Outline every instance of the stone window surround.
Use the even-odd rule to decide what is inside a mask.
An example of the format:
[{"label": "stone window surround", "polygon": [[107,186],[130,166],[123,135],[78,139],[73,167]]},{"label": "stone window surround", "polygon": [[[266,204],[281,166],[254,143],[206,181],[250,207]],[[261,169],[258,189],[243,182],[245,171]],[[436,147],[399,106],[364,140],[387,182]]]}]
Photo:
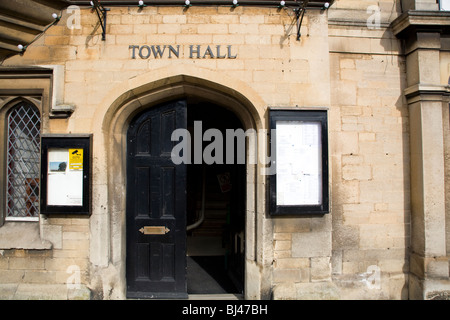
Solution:
[{"label": "stone window surround", "polygon": [[[39,110],[41,114],[41,132],[44,133],[48,131],[48,123],[50,118],[60,118],[70,116],[74,108],[71,106],[65,106],[60,103],[63,96],[63,90],[57,90],[63,88],[64,74],[63,66],[45,66],[41,67],[0,67],[0,140],[3,140],[3,148],[6,148],[6,122],[8,111],[21,101],[26,101],[36,106]],[[44,230],[48,229],[42,221],[42,215],[38,221],[5,221],[6,208],[5,197],[0,197],[0,250],[17,249],[31,249],[40,250],[53,248],[53,244],[43,236]],[[6,149],[0,155],[0,193],[5,195],[6,181]]]}]

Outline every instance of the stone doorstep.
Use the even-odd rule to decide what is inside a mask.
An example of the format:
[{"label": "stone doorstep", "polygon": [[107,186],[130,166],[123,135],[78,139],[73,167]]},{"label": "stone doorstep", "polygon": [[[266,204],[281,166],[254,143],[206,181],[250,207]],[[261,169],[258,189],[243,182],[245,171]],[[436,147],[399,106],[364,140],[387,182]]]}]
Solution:
[{"label": "stone doorstep", "polygon": [[80,285],[80,289],[68,289],[65,284],[0,284],[0,300],[91,300],[91,291],[84,285]]}]

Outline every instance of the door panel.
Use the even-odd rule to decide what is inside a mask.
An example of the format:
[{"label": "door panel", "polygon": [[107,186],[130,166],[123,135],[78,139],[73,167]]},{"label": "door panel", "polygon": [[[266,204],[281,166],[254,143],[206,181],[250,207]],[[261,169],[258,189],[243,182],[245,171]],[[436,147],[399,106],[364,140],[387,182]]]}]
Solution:
[{"label": "door panel", "polygon": [[136,182],[139,187],[138,194],[136,201],[136,211],[137,215],[144,218],[149,216],[150,211],[150,195],[149,191],[150,187],[149,184],[150,178],[150,168],[136,168]]},{"label": "door panel", "polygon": [[171,139],[172,132],[176,129],[176,116],[175,111],[170,111],[162,114],[161,119],[161,153],[164,154],[169,154],[169,157],[175,143],[171,141]]},{"label": "door panel", "polygon": [[[172,149],[176,142],[171,142],[171,135],[174,130],[180,128],[186,128],[187,105],[185,101],[178,101],[152,108],[137,116],[130,125],[127,136],[127,274],[127,296],[131,298],[187,298],[186,286],[186,164],[174,165],[170,158]],[[144,226],[162,226],[166,233],[158,234],[145,234]]]},{"label": "door panel", "polygon": [[165,218],[171,217],[175,217],[174,207],[175,201],[175,195],[174,191],[175,181],[175,171],[173,167],[161,168],[162,183],[162,187],[161,191],[162,195],[162,208],[161,212],[162,216],[167,217]]},{"label": "door panel", "polygon": [[151,119],[149,119],[140,126],[139,131],[136,138],[137,139],[136,148],[136,152],[139,154],[150,154],[151,146],[150,131],[151,133]]}]

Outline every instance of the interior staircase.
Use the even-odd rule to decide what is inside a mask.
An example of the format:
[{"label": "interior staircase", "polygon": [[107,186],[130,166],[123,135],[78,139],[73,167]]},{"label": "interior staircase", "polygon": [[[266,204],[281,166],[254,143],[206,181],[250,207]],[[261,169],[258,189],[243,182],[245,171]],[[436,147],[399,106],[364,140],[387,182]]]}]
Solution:
[{"label": "interior staircase", "polygon": [[[216,197],[212,194],[208,194],[208,200],[205,204],[205,218],[202,224],[197,228],[192,230],[191,236],[196,237],[201,236],[210,237],[221,237],[223,234],[223,230],[227,223],[228,201],[219,199],[219,196]],[[198,203],[197,207],[199,211],[201,207],[201,203]],[[198,211],[198,215],[201,214]]]}]

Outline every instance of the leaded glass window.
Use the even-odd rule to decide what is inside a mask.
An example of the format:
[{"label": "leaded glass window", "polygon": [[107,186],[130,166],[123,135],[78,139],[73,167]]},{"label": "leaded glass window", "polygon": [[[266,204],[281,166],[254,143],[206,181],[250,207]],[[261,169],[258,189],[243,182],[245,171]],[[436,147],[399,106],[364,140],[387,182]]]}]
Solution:
[{"label": "leaded glass window", "polygon": [[6,220],[37,220],[39,215],[39,183],[40,161],[40,132],[41,122],[39,110],[30,103],[20,102],[10,112],[7,118],[7,191]]}]

